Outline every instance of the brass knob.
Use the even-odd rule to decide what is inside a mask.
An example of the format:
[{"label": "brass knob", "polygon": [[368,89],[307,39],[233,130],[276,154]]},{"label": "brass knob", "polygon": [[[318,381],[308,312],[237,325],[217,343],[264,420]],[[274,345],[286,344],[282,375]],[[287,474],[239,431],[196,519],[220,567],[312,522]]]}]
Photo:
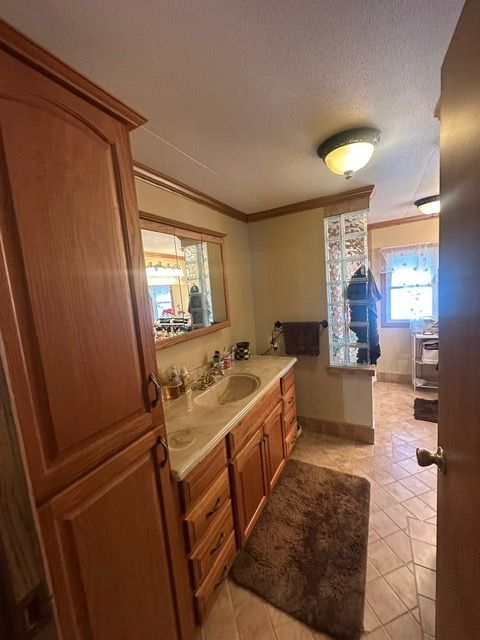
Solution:
[{"label": "brass knob", "polygon": [[439,446],[435,454],[425,449],[416,448],[416,455],[418,464],[422,467],[426,467],[434,464],[438,466],[441,471],[445,474],[446,472],[446,460],[443,449]]}]

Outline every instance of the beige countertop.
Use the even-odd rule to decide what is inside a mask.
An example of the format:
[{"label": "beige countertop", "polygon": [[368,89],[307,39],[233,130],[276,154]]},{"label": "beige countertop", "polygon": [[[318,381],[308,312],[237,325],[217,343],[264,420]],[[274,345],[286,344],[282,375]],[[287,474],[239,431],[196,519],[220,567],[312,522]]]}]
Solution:
[{"label": "beige countertop", "polygon": [[207,456],[253,406],[296,362],[296,358],[279,356],[253,356],[247,361],[236,362],[232,369],[225,371],[225,376],[243,373],[254,375],[260,379],[259,387],[251,394],[244,399],[227,404],[210,407],[197,404],[195,399],[205,391],[195,390],[188,394],[183,394],[180,398],[165,402],[165,416],[170,456],[171,474],[176,481],[182,481],[198,463]]}]

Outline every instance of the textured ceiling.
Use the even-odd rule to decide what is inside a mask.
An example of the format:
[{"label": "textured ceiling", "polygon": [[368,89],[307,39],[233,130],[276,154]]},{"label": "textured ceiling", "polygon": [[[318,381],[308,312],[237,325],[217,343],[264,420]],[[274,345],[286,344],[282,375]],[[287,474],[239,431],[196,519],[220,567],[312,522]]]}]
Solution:
[{"label": "textured ceiling", "polygon": [[[371,221],[417,215],[412,200],[438,191],[439,125],[432,115],[440,93],[440,68],[464,0],[183,0],[1,0],[0,16],[147,117],[150,122],[132,134],[133,158],[243,211],[252,212],[375,183]],[[370,164],[348,182],[330,173],[316,155],[316,146],[327,136],[347,127],[369,125],[382,129],[383,137]]]}]

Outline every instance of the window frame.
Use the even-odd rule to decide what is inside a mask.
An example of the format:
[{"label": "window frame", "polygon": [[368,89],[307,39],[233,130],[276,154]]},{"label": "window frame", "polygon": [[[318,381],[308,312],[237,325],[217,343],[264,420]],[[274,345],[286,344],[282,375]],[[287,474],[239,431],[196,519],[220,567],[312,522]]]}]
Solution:
[{"label": "window frame", "polygon": [[[390,293],[392,288],[403,288],[390,286],[390,273],[381,273],[381,292],[382,298],[380,302],[381,304],[381,328],[410,328],[411,319],[403,320],[391,320],[391,297]],[[432,287],[432,307],[434,311],[438,308],[438,286],[435,281],[435,277],[431,280],[431,284],[425,285],[417,285],[419,288]]]}]

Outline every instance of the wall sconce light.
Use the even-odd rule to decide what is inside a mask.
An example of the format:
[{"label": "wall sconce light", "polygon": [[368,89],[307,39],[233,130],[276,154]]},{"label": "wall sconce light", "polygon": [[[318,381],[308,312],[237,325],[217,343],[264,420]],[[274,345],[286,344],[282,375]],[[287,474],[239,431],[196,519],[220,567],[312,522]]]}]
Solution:
[{"label": "wall sconce light", "polygon": [[427,215],[440,214],[440,199],[439,195],[435,195],[416,200],[414,203],[421,213]]},{"label": "wall sconce light", "polygon": [[318,154],[333,173],[344,176],[347,180],[351,178],[353,173],[364,167],[370,160],[376,146],[380,140],[381,136],[381,131],[373,128],[364,127],[362,128],[356,128],[340,132],[332,136],[323,142],[318,148]]}]

